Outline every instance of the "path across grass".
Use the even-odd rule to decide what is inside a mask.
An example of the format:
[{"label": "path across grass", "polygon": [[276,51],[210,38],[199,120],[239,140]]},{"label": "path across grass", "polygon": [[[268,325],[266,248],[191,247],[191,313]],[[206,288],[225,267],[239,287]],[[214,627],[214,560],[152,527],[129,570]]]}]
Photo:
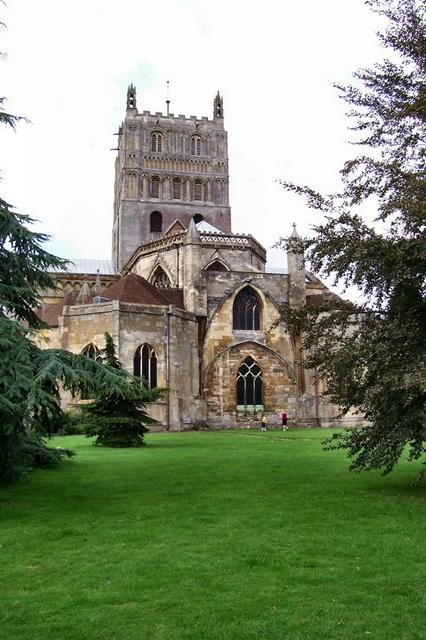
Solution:
[{"label": "path across grass", "polygon": [[79,456],[58,467],[34,473],[25,482],[0,488],[0,637],[4,640],[358,640],[424,640],[426,612],[426,490],[425,483],[410,487],[417,468],[403,461],[392,475],[384,478],[377,473],[349,474],[343,454],[322,451],[320,443],[325,434],[320,430],[291,430],[286,433],[241,431],[149,434],[146,448],[131,450],[98,449],[83,437],[58,438],[55,442],[75,449]]}]

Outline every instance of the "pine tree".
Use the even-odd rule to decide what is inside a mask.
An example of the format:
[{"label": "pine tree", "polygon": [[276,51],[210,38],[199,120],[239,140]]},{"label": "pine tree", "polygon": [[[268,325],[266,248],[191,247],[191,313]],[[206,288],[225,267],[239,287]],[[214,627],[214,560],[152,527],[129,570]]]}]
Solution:
[{"label": "pine tree", "polygon": [[[421,0],[368,0],[368,5],[387,19],[387,30],[379,36],[383,45],[392,51],[392,58],[356,73],[354,85],[337,87],[350,109],[349,115],[355,123],[352,129],[360,133],[356,143],[363,146],[363,154],[346,162],[342,170],[343,190],[338,194],[323,196],[312,189],[283,182],[284,187],[305,196],[310,207],[325,214],[327,221],[314,227],[314,237],[306,240],[307,260],[315,272],[359,289],[363,303],[353,304],[338,302],[300,311],[297,321],[305,331],[305,347],[311,352],[306,365],[317,370],[327,383],[327,391],[333,402],[341,406],[343,414],[355,406],[365,414],[371,426],[335,435],[327,446],[345,449],[352,458],[350,469],[356,470],[380,468],[386,473],[390,472],[407,446],[410,460],[418,460],[425,453],[426,431],[426,236],[426,8]],[[368,225],[355,208],[372,198],[378,209],[376,225]]]},{"label": "pine tree", "polygon": [[[145,403],[155,400],[165,392],[161,389],[149,390],[140,379],[129,375],[127,379],[127,384],[122,386],[119,390],[112,391],[108,386],[102,386],[96,391],[94,401],[80,408],[83,416],[85,430],[88,437],[95,437],[95,444],[111,447],[129,447],[142,446],[144,442],[144,435],[150,431],[146,425],[157,422],[146,414]],[[101,358],[104,364],[114,369],[121,369],[122,365],[117,358],[115,345],[110,334],[105,333],[106,346],[100,353]]]}]

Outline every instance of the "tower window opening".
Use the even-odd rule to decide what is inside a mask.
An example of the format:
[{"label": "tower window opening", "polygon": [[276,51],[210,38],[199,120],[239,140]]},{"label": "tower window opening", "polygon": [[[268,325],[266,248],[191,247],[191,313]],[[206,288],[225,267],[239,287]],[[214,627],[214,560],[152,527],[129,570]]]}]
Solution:
[{"label": "tower window opening", "polygon": [[161,152],[163,149],[163,136],[161,133],[157,132],[153,132],[151,135],[151,151],[156,152]]},{"label": "tower window opening", "polygon": [[157,357],[155,351],[150,345],[145,343],[137,349],[134,355],[134,366],[133,368],[135,376],[142,378],[146,386],[151,389],[157,387]]},{"label": "tower window opening", "polygon": [[197,156],[201,156],[201,137],[199,136],[192,136],[191,139],[191,155]]},{"label": "tower window opening", "polygon": [[182,193],[181,195],[182,189],[182,182],[180,178],[175,178],[173,179],[172,188],[172,195],[173,199],[182,199]]},{"label": "tower window opening", "polygon": [[153,232],[161,232],[162,230],[162,214],[158,211],[154,211],[151,213],[150,220],[150,231]]},{"label": "tower window opening", "polygon": [[233,310],[233,330],[260,330],[260,307],[258,299],[256,295],[251,287],[244,287],[237,295],[234,301]]},{"label": "tower window opening", "polygon": [[194,200],[202,200],[203,198],[203,185],[201,180],[198,179],[194,181]]},{"label": "tower window opening", "polygon": [[154,176],[151,180],[151,184],[150,195],[153,198],[159,198],[160,184],[160,179],[158,176]]}]

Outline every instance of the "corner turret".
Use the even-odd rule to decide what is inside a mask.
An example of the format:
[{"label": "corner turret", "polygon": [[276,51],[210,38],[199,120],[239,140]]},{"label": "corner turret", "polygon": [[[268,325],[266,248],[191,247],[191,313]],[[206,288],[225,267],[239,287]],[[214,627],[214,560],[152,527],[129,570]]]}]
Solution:
[{"label": "corner turret", "polygon": [[303,244],[302,240],[297,232],[295,223],[293,223],[293,230],[288,242],[287,255],[289,282],[289,303],[291,307],[295,308],[303,306],[306,302],[306,295],[305,272]]},{"label": "corner turret", "polygon": [[133,84],[130,84],[127,91],[127,110],[136,110],[137,108],[136,95],[136,89]]},{"label": "corner turret", "polygon": [[223,98],[218,91],[214,99],[214,103],[213,114],[214,119],[223,119],[224,117],[223,100]]}]

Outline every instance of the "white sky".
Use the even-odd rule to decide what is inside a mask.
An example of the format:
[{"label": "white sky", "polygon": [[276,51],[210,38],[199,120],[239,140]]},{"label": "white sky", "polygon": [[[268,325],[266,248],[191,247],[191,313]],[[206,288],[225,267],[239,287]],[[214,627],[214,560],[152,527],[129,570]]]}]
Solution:
[{"label": "white sky", "polygon": [[375,34],[379,20],[358,0],[266,0],[262,2],[221,0],[71,0],[8,0],[8,7],[0,7],[0,18],[8,27],[0,35],[0,50],[7,52],[7,59],[0,66],[0,94],[8,97],[7,110],[30,118],[31,124],[20,123],[16,133],[0,129],[0,166],[3,178],[0,194],[18,209],[41,221],[41,229],[53,236],[48,248],[65,258],[110,258],[115,151],[117,139],[113,135],[124,117],[127,85],[136,84],[139,110],[165,111],[165,85],[170,80],[171,113],[212,117],[212,100],[218,88],[224,97],[225,123],[229,138],[230,192],[234,232],[251,233],[268,249],[279,237],[289,235],[294,220],[301,234],[306,234],[319,215],[308,209],[300,199],[285,192],[275,181],[280,178],[312,186],[326,192],[338,189],[340,166],[357,151],[350,145],[344,106],[331,82],[348,82],[352,72],[382,58]]}]

